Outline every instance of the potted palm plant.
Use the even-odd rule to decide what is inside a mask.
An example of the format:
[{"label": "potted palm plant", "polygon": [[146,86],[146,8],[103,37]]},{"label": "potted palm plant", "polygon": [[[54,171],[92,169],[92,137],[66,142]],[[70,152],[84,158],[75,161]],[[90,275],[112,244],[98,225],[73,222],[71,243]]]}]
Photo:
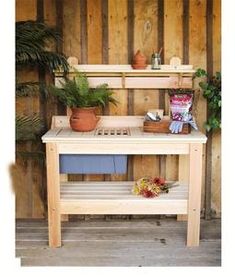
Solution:
[{"label": "potted palm plant", "polygon": [[104,107],[110,102],[116,105],[117,101],[112,97],[113,92],[109,90],[107,84],[102,84],[93,89],[89,85],[88,80],[85,74],[78,71],[73,79],[65,79],[65,81],[60,83],[61,87],[58,87],[53,85],[50,87],[50,91],[57,96],[59,100],[67,106],[71,108],[72,113],[70,119],[70,124],[71,128],[75,131],[83,131],[81,132],[91,131],[95,128],[98,121],[99,121],[99,117],[96,116],[95,111],[97,107]]}]

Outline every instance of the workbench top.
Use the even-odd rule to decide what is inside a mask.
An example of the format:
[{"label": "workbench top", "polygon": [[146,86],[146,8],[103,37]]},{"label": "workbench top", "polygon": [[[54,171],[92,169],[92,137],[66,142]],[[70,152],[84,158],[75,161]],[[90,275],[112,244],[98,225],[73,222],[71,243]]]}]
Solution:
[{"label": "workbench top", "polygon": [[[97,130],[99,129],[89,132],[77,132],[73,131],[70,127],[60,127],[48,131],[42,138],[43,143],[52,142],[68,142],[77,143],[81,142],[92,143],[113,143],[117,142],[128,143],[132,142],[135,143],[145,143],[149,142],[164,143],[168,142],[171,143],[206,143],[206,137],[202,132],[192,130],[191,134],[185,134],[187,135],[179,134],[165,134],[149,133],[143,132],[143,127],[137,127],[125,128],[129,134],[125,135],[122,134],[118,135],[98,135]],[[108,128],[109,131],[114,129],[115,131],[119,129],[115,128]]]}]

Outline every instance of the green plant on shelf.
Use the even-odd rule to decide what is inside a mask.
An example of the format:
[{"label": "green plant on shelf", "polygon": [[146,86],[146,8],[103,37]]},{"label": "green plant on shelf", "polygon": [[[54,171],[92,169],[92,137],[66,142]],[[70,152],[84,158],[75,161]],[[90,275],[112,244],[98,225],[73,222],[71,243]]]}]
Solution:
[{"label": "green plant on shelf", "polygon": [[75,76],[72,80],[66,78],[64,82],[60,82],[61,87],[56,87],[58,86],[51,85],[49,89],[53,94],[57,96],[60,101],[65,105],[71,108],[81,108],[94,107],[98,106],[105,107],[109,102],[115,104],[116,106],[117,102],[113,96],[113,92],[109,90],[107,84],[102,84],[93,89],[89,85],[88,80],[85,74],[78,71]]},{"label": "green plant on shelf", "polygon": [[204,125],[207,132],[222,128],[221,127],[221,106],[222,102],[221,95],[221,74],[220,72],[216,72],[215,76],[209,77],[206,71],[200,68],[195,72],[195,77],[199,77],[200,78],[205,77],[205,80],[200,82],[199,83],[200,88],[202,89],[204,98],[207,99],[209,113],[208,118]]}]

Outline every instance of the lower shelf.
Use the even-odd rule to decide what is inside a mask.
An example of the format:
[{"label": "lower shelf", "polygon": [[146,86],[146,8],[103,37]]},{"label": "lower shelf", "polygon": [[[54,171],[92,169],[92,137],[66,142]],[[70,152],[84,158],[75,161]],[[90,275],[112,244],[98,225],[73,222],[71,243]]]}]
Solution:
[{"label": "lower shelf", "polygon": [[61,182],[61,198],[60,202],[61,210],[61,214],[187,214],[188,186],[181,184],[178,186],[170,189],[169,193],[162,193],[159,197],[153,198],[145,198],[141,196],[134,196],[131,191],[134,182],[104,182]]}]

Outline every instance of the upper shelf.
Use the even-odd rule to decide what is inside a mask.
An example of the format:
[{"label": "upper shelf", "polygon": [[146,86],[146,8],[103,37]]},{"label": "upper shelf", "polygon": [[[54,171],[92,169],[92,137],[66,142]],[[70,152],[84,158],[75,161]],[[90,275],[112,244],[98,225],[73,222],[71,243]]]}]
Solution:
[{"label": "upper shelf", "polygon": [[[180,65],[176,66],[166,65],[161,65],[161,70],[152,70],[149,64],[146,69],[137,70],[132,68],[131,65],[119,65],[89,64],[72,65],[69,72],[69,75],[71,77],[75,75],[77,71],[84,72],[88,78],[89,83],[91,87],[95,87],[103,83],[107,83],[110,88],[121,89],[135,89],[140,88],[149,89],[154,88],[152,89],[183,88],[193,88],[193,83],[192,78],[195,71],[192,65]],[[63,77],[63,71],[55,71],[55,77],[58,78]]]},{"label": "upper shelf", "polygon": [[[146,69],[133,69],[130,64],[125,64],[121,65],[115,64],[80,64],[78,65],[74,65],[71,67],[69,72],[72,73],[78,71],[85,72],[88,76],[95,73],[96,74],[104,73],[109,75],[110,74],[120,74],[122,75],[123,73],[127,75],[132,74],[142,75],[143,74],[148,74],[149,76],[153,75],[166,74],[187,74],[191,75],[195,73],[195,70],[194,70],[192,65],[184,65],[174,66],[176,67],[169,65],[161,65],[161,69],[159,70],[155,70],[151,69],[151,65],[148,65]],[[55,71],[55,75],[60,75],[64,72],[59,71]]]}]

